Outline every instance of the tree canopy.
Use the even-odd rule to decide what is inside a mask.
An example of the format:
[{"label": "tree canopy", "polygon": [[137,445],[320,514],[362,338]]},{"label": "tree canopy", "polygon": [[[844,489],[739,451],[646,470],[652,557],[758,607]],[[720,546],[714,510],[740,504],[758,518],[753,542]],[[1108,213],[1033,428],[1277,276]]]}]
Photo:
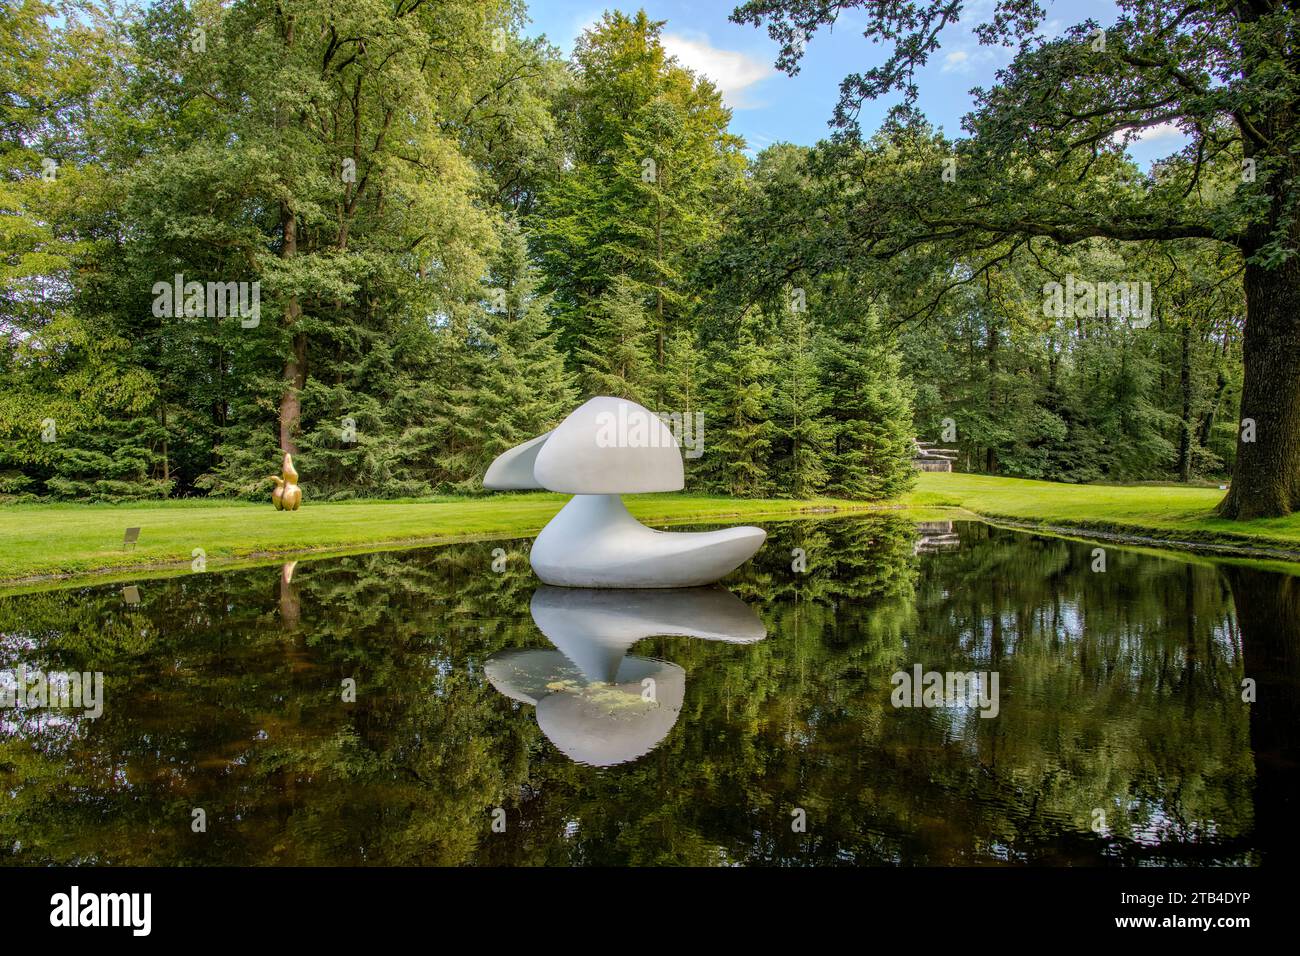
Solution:
[{"label": "tree canopy", "polygon": [[[1195,2],[1167,5],[1145,0],[1120,0],[1117,22],[1105,28],[1089,19],[1054,37],[1044,36],[1045,9],[1035,0],[998,0],[976,30],[982,43],[1014,46],[1015,58],[989,90],[976,90],[976,107],[964,122],[965,137],[954,143],[932,135],[914,107],[918,92],[916,73],[940,47],[945,28],[961,19],[966,4],[953,0],[897,5],[858,0],[814,4],[805,0],[751,0],[736,8],[736,21],[763,25],[781,45],[780,67],[795,73],[813,35],[851,9],[866,17],[864,36],[889,48],[883,64],[845,78],[835,116],[848,177],[891,176],[895,189],[861,192],[839,227],[857,226],[845,256],[910,262],[925,251],[973,260],[953,278],[926,283],[920,299],[978,280],[1022,252],[1035,255],[1044,244],[1069,247],[1090,241],[1226,244],[1239,254],[1246,304],[1243,337],[1244,376],[1233,485],[1220,510],[1229,517],[1287,514],[1300,504],[1300,384],[1297,380],[1300,273],[1296,183],[1297,130],[1296,5],[1285,2]],[[1125,161],[1124,147],[1142,131],[1171,123],[1187,136],[1187,147],[1143,176]],[[863,102],[892,94],[900,96],[887,126],[873,141],[864,142],[858,121]]]},{"label": "tree canopy", "polygon": [[[494,454],[553,426],[577,402],[598,393],[627,396],[700,432],[702,455],[687,458],[688,488],[734,495],[889,497],[909,485],[914,437],[956,449],[960,469],[1063,480],[1233,480],[1226,515],[1289,512],[1300,459],[1300,402],[1291,352],[1295,279],[1289,6],[1123,3],[1114,25],[1077,24],[1049,38],[1033,2],[1000,2],[978,32],[1016,53],[952,139],[916,109],[916,75],[963,12],[962,3],[746,2],[734,18],[768,27],[790,72],[818,51],[815,34],[850,9],[889,53],[879,65],[845,80],[833,135],[818,144],[747,148],[716,85],[667,54],[662,23],[641,12],[608,11],[578,38],[571,57],[529,34],[523,2],[166,1],[123,11],[96,0],[20,0],[0,13],[0,496],[92,500],[198,495],[261,496],[282,451],[295,452],[303,484],[321,498],[473,493]],[[1185,133],[1188,146],[1147,170],[1124,150],[1136,134],[1167,123]],[[864,101],[898,97],[879,129],[860,128]]]}]

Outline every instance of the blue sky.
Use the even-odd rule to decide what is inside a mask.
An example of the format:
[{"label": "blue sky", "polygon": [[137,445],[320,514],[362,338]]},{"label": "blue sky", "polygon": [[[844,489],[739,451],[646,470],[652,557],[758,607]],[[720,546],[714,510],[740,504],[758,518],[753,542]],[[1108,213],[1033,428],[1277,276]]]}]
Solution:
[{"label": "blue sky", "polygon": [[[842,17],[834,33],[818,33],[809,45],[801,74],[791,78],[773,69],[777,48],[763,29],[733,24],[727,19],[736,4],[730,0],[651,0],[603,3],[598,0],[530,0],[531,35],[543,34],[568,54],[577,35],[609,8],[632,12],[641,7],[654,19],[665,20],[665,46],[685,64],[715,81],[733,111],[732,128],[755,150],[780,141],[810,145],[826,135],[842,77],[879,62],[882,50],[862,36],[863,15],[856,10]],[[972,27],[991,9],[993,0],[969,0],[961,23],[944,33],[941,50],[920,75],[920,108],[950,135],[960,135],[960,119],[971,107],[970,88],[993,85],[995,71],[1009,61],[1011,51],[977,44]],[[1117,16],[1112,0],[1046,0],[1048,35],[1092,17],[1105,27]],[[1178,149],[1184,140],[1174,127],[1156,130],[1131,148],[1132,156],[1143,166]],[[873,129],[890,104],[879,102],[864,109],[864,129]]]}]

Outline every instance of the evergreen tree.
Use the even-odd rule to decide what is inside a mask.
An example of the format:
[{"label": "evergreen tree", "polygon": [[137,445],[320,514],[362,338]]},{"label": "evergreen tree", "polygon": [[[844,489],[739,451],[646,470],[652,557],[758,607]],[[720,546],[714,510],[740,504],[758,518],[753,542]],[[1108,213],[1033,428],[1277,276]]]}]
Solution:
[{"label": "evergreen tree", "polygon": [[669,416],[668,420],[675,429],[683,453],[686,488],[693,490],[699,481],[697,476],[707,455],[712,432],[706,405],[705,389],[708,367],[697,334],[688,328],[680,327],[668,337],[665,361],[662,372],[656,379],[655,392],[661,396],[660,413]]},{"label": "evergreen tree", "polygon": [[770,455],[774,428],[771,420],[773,364],[768,346],[760,340],[755,320],[746,317],[740,324],[734,343],[715,342],[709,374],[708,428],[711,436],[706,453],[708,479],[715,490],[737,497],[761,497],[769,492],[772,479]]},{"label": "evergreen tree", "polygon": [[528,258],[525,238],[516,223],[510,222],[505,225],[502,250],[489,277],[489,303],[481,318],[484,337],[479,376],[466,384],[465,405],[468,415],[458,421],[461,436],[478,451],[467,476],[468,487],[478,487],[484,470],[499,453],[554,428],[574,407],[575,390],[547,312],[548,298],[538,293],[539,280]]},{"label": "evergreen tree", "polygon": [[901,494],[914,483],[916,474],[911,462],[914,452],[910,385],[901,373],[898,355],[879,339],[879,330],[870,314],[857,322],[846,321],[824,336],[820,364],[831,419],[833,439],[827,461],[828,479],[827,490],[834,496],[875,500]]},{"label": "evergreen tree", "polygon": [[578,39],[574,56],[577,79],[564,107],[573,168],[557,178],[544,195],[533,223],[536,248],[543,264],[565,348],[579,350],[590,307],[619,279],[636,287],[650,311],[654,363],[661,372],[666,360],[667,340],[676,325],[690,317],[698,293],[690,281],[691,266],[717,227],[727,189],[739,184],[744,165],[740,139],[726,130],[731,116],[716,88],[666,55],[661,40],[663,22],[650,20],[642,10],[633,17],[612,11]]},{"label": "evergreen tree", "polygon": [[386,422],[397,434],[394,473],[404,482],[435,492],[469,487],[472,470],[479,458],[470,427],[474,410],[465,389],[483,373],[483,337],[468,317],[450,314],[439,317],[437,331],[411,356],[421,364],[403,371],[402,385],[386,412]]},{"label": "evergreen tree", "polygon": [[160,457],[154,449],[161,445],[162,425],[146,415],[133,418],[124,417],[107,418],[56,443],[53,473],[45,482],[52,496],[71,500],[117,502],[167,496],[172,482],[154,477]]},{"label": "evergreen tree", "polygon": [[822,493],[828,477],[825,459],[830,447],[833,425],[827,413],[829,395],[821,380],[822,369],[819,358],[821,336],[805,308],[787,309],[779,329],[778,343],[775,349],[775,382],[772,405],[774,448],[772,475],[775,494],[782,497],[807,498]]},{"label": "evergreen tree", "polygon": [[624,398],[646,405],[652,404],[655,375],[652,347],[653,335],[648,312],[635,283],[620,275],[596,302],[588,323],[580,337],[580,346],[576,356],[581,368],[581,382],[588,396],[605,395]]}]

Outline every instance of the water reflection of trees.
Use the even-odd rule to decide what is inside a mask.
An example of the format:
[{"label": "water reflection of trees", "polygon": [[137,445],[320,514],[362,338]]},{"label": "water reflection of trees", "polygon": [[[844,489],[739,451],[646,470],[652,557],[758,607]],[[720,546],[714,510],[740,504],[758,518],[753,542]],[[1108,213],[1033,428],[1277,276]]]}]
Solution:
[{"label": "water reflection of trees", "polygon": [[[754,563],[725,583],[762,616],[770,637],[747,647],[659,637],[637,644],[636,654],[672,661],[688,674],[682,714],[660,745],[633,763],[600,771],[572,763],[541,737],[530,709],[493,692],[481,670],[486,657],[512,647],[547,646],[528,616],[527,542],[491,542],[299,564],[290,576],[270,568],[144,583],[140,608],[127,608],[115,588],[78,589],[0,600],[4,664],[105,671],[107,704],[99,721],[7,714],[0,758],[10,798],[0,812],[0,841],[15,862],[210,863],[450,863],[985,862],[990,860],[1203,862],[1256,860],[1280,839],[1288,819],[1255,820],[1252,734],[1268,742],[1270,780],[1294,792],[1295,655],[1279,658],[1279,638],[1251,635],[1284,623],[1293,639],[1298,609],[1258,600],[1237,631],[1231,595],[1275,593],[1280,577],[1240,568],[1228,570],[1110,550],[1106,574],[1091,572],[1091,547],[961,524],[962,547],[916,556],[911,522],[886,517],[779,524]],[[1001,715],[988,721],[973,711],[893,709],[889,674],[916,663],[935,670],[999,670]],[[1273,696],[1250,711],[1240,700],[1240,682],[1259,642]],[[491,810],[507,809],[507,832],[491,833]],[[208,833],[190,831],[194,807],[206,809]],[[807,811],[808,833],[791,832],[793,808]],[[490,570],[495,547],[510,552],[505,573]],[[794,547],[807,552],[807,573],[790,570]],[[357,681],[356,703],[342,702],[343,679]],[[1090,829],[1097,807],[1107,814],[1103,832]]]}]

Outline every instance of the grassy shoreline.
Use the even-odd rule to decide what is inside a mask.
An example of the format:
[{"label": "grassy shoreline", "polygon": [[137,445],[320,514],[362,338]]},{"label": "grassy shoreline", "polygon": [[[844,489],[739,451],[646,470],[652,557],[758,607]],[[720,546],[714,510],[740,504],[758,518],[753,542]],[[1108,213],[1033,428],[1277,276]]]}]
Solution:
[{"label": "grassy shoreline", "polygon": [[1173,485],[1077,485],[979,475],[923,473],[916,487],[903,501],[910,506],[958,508],[990,520],[1000,520],[1023,528],[1064,529],[1150,544],[1178,547],[1210,546],[1238,550],[1244,554],[1286,555],[1300,558],[1300,513],[1281,518],[1232,521],[1220,518],[1213,511],[1225,493],[1219,489]]},{"label": "grassy shoreline", "polygon": [[[472,498],[311,503],[296,513],[278,513],[263,503],[196,500],[113,505],[29,504],[0,507],[0,591],[32,590],[94,576],[96,581],[125,580],[144,572],[156,577],[189,572],[195,548],[203,548],[208,571],[295,557],[316,557],[474,540],[528,536],[539,530],[568,498],[560,494],[534,493]],[[1024,529],[1066,534],[1077,533],[1139,546],[1189,549],[1210,548],[1244,557],[1300,562],[1300,515],[1238,523],[1220,519],[1212,512],[1223,493],[1217,489],[1158,485],[1124,486],[1074,485],[977,475],[922,473],[915,489],[896,502],[872,503],[825,499],[795,501],[779,499],[746,500],[686,494],[629,496],[629,509],[644,522],[662,524],[709,521],[781,520],[804,516],[905,509],[917,518],[973,516]],[[122,535],[127,527],[141,527],[139,544],[124,549]]]},{"label": "grassy shoreline", "polygon": [[[477,498],[446,498],[412,501],[367,501],[306,504],[298,513],[276,512],[266,503],[195,501],[104,505],[52,504],[17,505],[0,508],[0,589],[46,584],[95,575],[99,581],[145,573],[189,572],[195,548],[203,548],[207,571],[290,557],[322,556],[475,540],[528,536],[540,530],[569,497],[545,492]],[[718,520],[777,519],[816,514],[836,514],[879,509],[879,504],[826,499],[796,501],[776,499],[745,500],[684,494],[662,494],[627,497],[628,509],[643,521],[662,524]],[[126,528],[141,527],[138,543],[129,549],[122,546]]]}]

